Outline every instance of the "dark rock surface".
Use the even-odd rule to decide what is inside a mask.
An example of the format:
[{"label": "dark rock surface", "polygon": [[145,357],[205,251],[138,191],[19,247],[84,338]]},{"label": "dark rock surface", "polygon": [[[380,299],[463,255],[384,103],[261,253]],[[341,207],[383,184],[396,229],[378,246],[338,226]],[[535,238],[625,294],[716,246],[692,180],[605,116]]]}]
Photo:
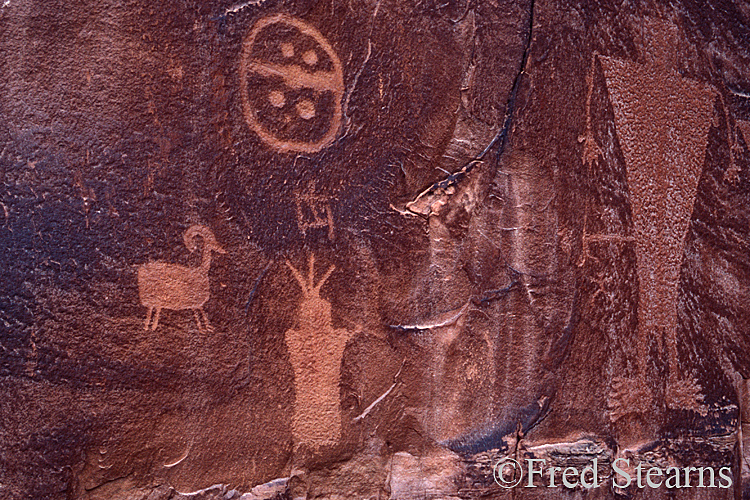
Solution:
[{"label": "dark rock surface", "polygon": [[[254,1],[84,2],[0,0],[0,499],[197,499],[750,498],[750,402],[746,380],[750,378],[750,6],[742,0],[616,1]],[[613,466],[619,458],[630,466],[728,468],[731,488],[613,487]],[[601,487],[549,488],[546,474],[531,487],[502,488],[492,475],[497,463],[508,458],[582,469],[596,460]]]}]

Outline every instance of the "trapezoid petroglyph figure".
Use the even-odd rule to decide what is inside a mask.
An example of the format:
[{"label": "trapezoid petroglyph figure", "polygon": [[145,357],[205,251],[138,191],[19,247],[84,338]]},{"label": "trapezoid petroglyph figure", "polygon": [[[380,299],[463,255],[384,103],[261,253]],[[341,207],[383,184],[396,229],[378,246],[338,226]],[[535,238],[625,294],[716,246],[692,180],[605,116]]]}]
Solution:
[{"label": "trapezoid petroglyph figure", "polygon": [[283,14],[278,14],[258,20],[244,42],[240,65],[241,95],[244,114],[250,128],[267,144],[280,151],[314,153],[331,144],[338,133],[341,124],[344,87],[341,62],[330,44],[318,30],[302,20]]},{"label": "trapezoid petroglyph figure", "polygon": [[203,307],[210,295],[209,272],[213,251],[224,254],[225,250],[219,245],[210,229],[201,225],[192,225],[184,232],[183,242],[190,252],[194,252],[198,247],[199,238],[203,239],[202,258],[201,263],[197,268],[162,262],[151,262],[139,266],[137,275],[141,304],[149,308],[144,327],[153,330],[157,328],[162,309],[179,310],[192,310],[199,330],[204,331],[212,330]]},{"label": "trapezoid petroglyph figure", "polygon": [[[617,132],[625,160],[632,213],[636,236],[637,270],[639,281],[638,320],[638,362],[641,379],[646,370],[648,336],[656,335],[660,345],[662,336],[666,341],[665,353],[670,364],[666,390],[666,404],[668,408],[704,411],[700,386],[686,374],[681,373],[677,344],[677,311],[680,269],[683,256],[683,249],[703,164],[709,129],[714,112],[715,91],[703,84],[683,77],[671,69],[653,64],[642,64],[600,56],[607,87],[613,107]],[[628,413],[645,411],[650,405],[651,398],[644,380],[617,379],[610,396],[611,418],[615,420]]]},{"label": "trapezoid petroglyph figure", "polygon": [[294,380],[296,397],[293,421],[293,431],[295,446],[305,445],[313,451],[325,446],[333,446],[338,443],[341,433],[341,417],[339,387],[341,364],[345,346],[352,334],[348,330],[332,328],[331,304],[320,296],[320,290],[335,268],[333,265],[315,285],[314,256],[309,257],[309,272],[307,278],[287,261],[286,264],[293,274],[303,293],[303,298],[298,309],[298,324],[285,333],[285,339],[294,373]]}]

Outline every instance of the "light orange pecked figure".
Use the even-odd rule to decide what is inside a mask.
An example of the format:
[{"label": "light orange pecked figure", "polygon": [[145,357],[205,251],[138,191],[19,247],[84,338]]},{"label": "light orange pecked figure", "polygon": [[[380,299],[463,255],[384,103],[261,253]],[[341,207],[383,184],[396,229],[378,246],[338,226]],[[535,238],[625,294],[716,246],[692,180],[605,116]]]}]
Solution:
[{"label": "light orange pecked figure", "polygon": [[294,373],[294,380],[296,396],[293,423],[293,432],[295,448],[305,445],[311,451],[337,444],[341,435],[341,417],[339,387],[341,362],[346,344],[352,334],[348,330],[332,328],[331,303],[320,297],[320,289],[336,267],[332,265],[322,278],[315,285],[314,266],[314,256],[309,257],[309,274],[307,279],[287,261],[287,265],[302,289],[303,297],[298,309],[298,324],[285,333],[285,339]]},{"label": "light orange pecked figure", "polygon": [[210,229],[201,225],[191,225],[184,234],[183,240],[187,248],[192,252],[198,248],[198,237],[203,239],[202,260],[200,266],[190,267],[162,262],[149,262],[138,267],[138,284],[141,303],[148,308],[144,328],[153,330],[157,328],[162,308],[173,310],[192,310],[200,331],[212,331],[203,307],[210,295],[209,273],[212,252],[216,251],[221,254],[227,253],[218,243]]}]

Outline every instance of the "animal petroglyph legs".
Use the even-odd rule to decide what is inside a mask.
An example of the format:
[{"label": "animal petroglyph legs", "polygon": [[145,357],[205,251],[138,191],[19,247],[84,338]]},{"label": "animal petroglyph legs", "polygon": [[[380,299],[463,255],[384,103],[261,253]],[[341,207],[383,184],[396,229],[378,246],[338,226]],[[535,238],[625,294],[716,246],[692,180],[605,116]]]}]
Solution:
[{"label": "animal petroglyph legs", "polygon": [[295,409],[292,424],[296,451],[302,446],[311,451],[338,444],[341,433],[341,417],[339,393],[340,367],[346,343],[352,334],[346,330],[332,328],[331,303],[320,296],[320,289],[336,268],[332,265],[319,281],[315,283],[314,258],[311,254],[309,261],[309,272],[306,277],[287,261],[286,265],[301,288],[303,296],[298,309],[298,324],[285,332],[285,339],[294,373],[295,395]]},{"label": "animal petroglyph legs", "polygon": [[161,308],[157,307],[149,307],[148,310],[144,327],[145,330],[148,330],[151,322],[152,324],[152,317],[153,315],[153,323],[150,330],[154,330],[157,328],[161,310]]},{"label": "animal petroglyph legs", "polygon": [[[198,247],[199,237],[203,242],[201,265],[194,267],[190,267],[161,262],[151,262],[138,267],[138,284],[141,303],[148,308],[144,328],[148,331],[150,322],[152,331],[157,328],[161,309],[182,310],[193,310],[198,328],[201,332],[212,331],[203,307],[208,300],[210,293],[209,272],[212,252],[226,253],[216,240],[212,232],[205,226],[193,225],[183,234],[183,240],[189,251],[194,252]],[[155,316],[151,324],[151,317],[155,309]]]},{"label": "animal petroglyph legs", "polygon": [[[342,100],[344,93],[343,72],[340,60],[330,44],[318,30],[299,19],[279,14],[262,19],[255,24],[244,42],[240,65],[241,94],[246,121],[252,130],[267,144],[280,151],[290,151],[314,153],[331,144],[339,131],[342,116]],[[260,77],[268,81],[267,98],[288,124],[295,117],[291,114],[282,115],[288,101],[285,89],[291,96],[301,90],[313,90],[317,95],[332,94],[332,112],[327,120],[325,134],[317,139],[283,138],[279,132],[265,123],[260,114],[257,103],[252,100],[248,93],[251,89],[261,91],[266,89],[255,89],[247,82],[251,76]],[[275,25],[294,30],[299,37],[311,39],[316,43],[316,50],[310,49],[301,54],[301,65],[289,60],[296,56],[295,45],[287,41],[279,44],[278,49],[286,60],[284,64],[272,62],[267,55],[262,57],[256,49],[256,41],[263,30]],[[300,98],[293,106],[296,117],[303,120],[303,124],[312,120],[318,116],[316,104],[308,98]],[[318,50],[326,55],[331,62],[332,69],[320,69]],[[281,80],[283,88],[275,88],[278,84],[269,83]]]},{"label": "animal petroglyph legs", "polygon": [[214,331],[213,327],[209,323],[207,316],[205,312],[202,308],[196,308],[192,310],[199,330],[205,332],[210,332]]},{"label": "animal petroglyph legs", "polygon": [[[669,370],[665,399],[668,408],[705,412],[699,385],[680,371],[677,344],[677,306],[679,298],[679,278],[684,245],[701,171],[713,109],[714,92],[702,84],[684,78],[672,70],[654,64],[644,65],[600,56],[613,106],[618,136],[625,159],[633,219],[636,233],[636,250],[639,285],[638,320],[638,379],[623,378],[615,381],[610,398],[611,418],[615,420],[628,413],[644,412],[649,398],[646,380],[649,337],[656,334],[663,354],[667,355]],[[663,337],[666,341],[666,349],[660,344]],[[635,400],[630,394],[638,394],[641,399]]]}]

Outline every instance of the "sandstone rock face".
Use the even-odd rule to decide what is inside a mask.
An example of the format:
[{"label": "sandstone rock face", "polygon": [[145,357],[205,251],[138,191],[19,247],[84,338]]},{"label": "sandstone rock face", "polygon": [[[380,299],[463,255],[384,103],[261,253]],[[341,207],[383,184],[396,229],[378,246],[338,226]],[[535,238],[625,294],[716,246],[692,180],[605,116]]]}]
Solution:
[{"label": "sandstone rock face", "polygon": [[4,0],[0,6],[0,166],[3,184],[0,193],[0,499],[196,499],[750,498],[750,6],[742,0],[673,1],[354,1],[81,2]]}]

